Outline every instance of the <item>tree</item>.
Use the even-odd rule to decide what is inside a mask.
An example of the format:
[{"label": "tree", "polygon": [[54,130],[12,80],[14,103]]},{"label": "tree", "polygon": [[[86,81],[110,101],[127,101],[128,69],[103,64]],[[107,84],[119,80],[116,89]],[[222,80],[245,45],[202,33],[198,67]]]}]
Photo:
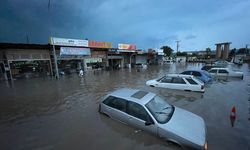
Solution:
[{"label": "tree", "polygon": [[171,47],[167,46],[162,46],[161,49],[163,49],[164,54],[169,57],[170,57],[173,51],[173,49]]},{"label": "tree", "polygon": [[178,52],[177,51],[176,56],[187,56],[187,52]]},{"label": "tree", "polygon": [[229,57],[233,57],[236,53],[236,48],[235,48],[231,50],[229,54]]},{"label": "tree", "polygon": [[206,58],[210,58],[211,53],[211,49],[210,48],[206,48],[205,52],[206,50]]}]

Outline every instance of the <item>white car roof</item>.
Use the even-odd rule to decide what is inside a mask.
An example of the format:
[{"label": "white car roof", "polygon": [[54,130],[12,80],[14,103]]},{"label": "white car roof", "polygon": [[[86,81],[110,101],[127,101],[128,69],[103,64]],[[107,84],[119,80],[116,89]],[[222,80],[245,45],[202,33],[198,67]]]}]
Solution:
[{"label": "white car roof", "polygon": [[218,69],[216,70],[221,69],[219,70],[223,69],[228,70],[228,68],[224,68],[226,67],[222,68],[212,68],[209,70],[213,70]]},{"label": "white car roof", "polygon": [[119,89],[112,92],[113,93],[108,94],[109,96],[113,96],[125,99],[129,101],[135,102],[139,104],[144,105],[146,104],[157,95],[151,92],[135,89],[125,88],[123,88],[123,89]]},{"label": "white car roof", "polygon": [[172,77],[179,77],[188,78],[192,78],[194,76],[192,75],[177,74],[168,74],[165,76]]}]

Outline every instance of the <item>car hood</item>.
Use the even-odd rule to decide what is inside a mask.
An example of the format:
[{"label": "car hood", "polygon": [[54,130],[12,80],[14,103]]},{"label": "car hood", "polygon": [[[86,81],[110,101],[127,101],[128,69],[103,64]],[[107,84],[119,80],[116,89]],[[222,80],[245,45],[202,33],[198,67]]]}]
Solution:
[{"label": "car hood", "polygon": [[146,83],[146,85],[150,85],[155,83],[157,81],[154,79],[152,80],[148,80]]},{"label": "car hood", "polygon": [[199,116],[180,108],[176,107],[173,115],[171,119],[167,123],[163,125],[164,128],[168,130],[174,134],[200,146],[204,146],[204,145],[206,141],[206,129],[204,120]]}]

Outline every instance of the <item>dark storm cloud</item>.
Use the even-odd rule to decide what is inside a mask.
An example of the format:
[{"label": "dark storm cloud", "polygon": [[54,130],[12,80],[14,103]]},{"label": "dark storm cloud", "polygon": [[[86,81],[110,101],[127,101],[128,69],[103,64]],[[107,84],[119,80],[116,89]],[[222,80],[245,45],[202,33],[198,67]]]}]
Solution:
[{"label": "dark storm cloud", "polygon": [[129,0],[124,0],[120,1],[114,0],[76,0],[72,1],[68,0],[50,0],[50,7],[48,8],[49,0],[31,0],[27,1],[15,0],[2,0],[0,7],[0,42],[25,42],[27,34],[31,42],[36,43],[47,43],[50,35],[58,37],[71,38],[91,39],[101,41],[108,41],[113,42],[113,47],[116,47],[118,43],[134,43],[140,48],[159,47],[163,45],[175,46],[175,40],[181,40],[181,48],[186,49],[199,49],[210,46],[214,46],[214,43],[220,41],[230,41],[237,46],[250,42],[248,26],[250,26],[249,20],[250,16],[250,2],[246,0],[237,1],[235,0],[225,0],[221,1],[209,0],[201,1],[195,0],[191,2],[178,0],[177,1]]}]

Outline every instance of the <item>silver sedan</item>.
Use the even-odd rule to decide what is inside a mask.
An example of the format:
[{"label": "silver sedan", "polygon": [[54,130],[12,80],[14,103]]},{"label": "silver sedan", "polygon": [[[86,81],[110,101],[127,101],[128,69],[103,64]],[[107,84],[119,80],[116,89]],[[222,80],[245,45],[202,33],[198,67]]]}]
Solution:
[{"label": "silver sedan", "polygon": [[153,93],[134,89],[121,89],[113,92],[104,97],[102,101],[99,106],[99,112],[104,114],[112,118],[121,122],[149,132],[164,139],[175,143],[179,145],[185,149],[192,149],[207,150],[206,129],[204,121],[202,118],[192,113],[182,109],[169,104],[162,98]]}]

